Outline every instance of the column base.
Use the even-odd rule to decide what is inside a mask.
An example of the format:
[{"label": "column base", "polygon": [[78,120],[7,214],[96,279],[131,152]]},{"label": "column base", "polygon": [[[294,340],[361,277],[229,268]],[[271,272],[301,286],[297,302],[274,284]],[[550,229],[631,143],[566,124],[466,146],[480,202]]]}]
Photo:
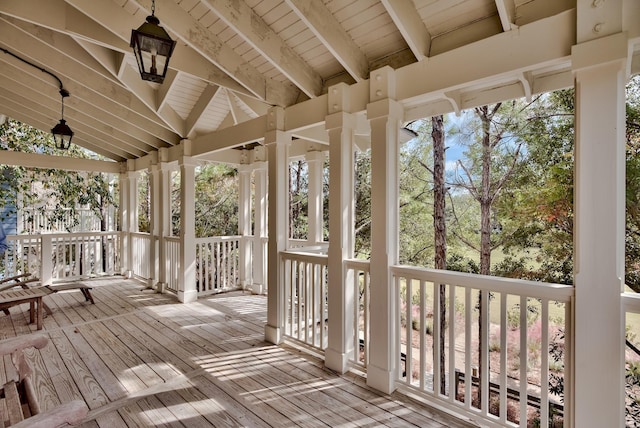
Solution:
[{"label": "column base", "polygon": [[346,373],[349,369],[349,354],[331,349],[330,347],[325,350],[325,366],[330,369],[339,373],[342,374]]},{"label": "column base", "polygon": [[276,327],[271,326],[267,324],[265,327],[265,341],[274,344],[278,345],[278,344],[282,343],[283,339],[282,328]]},{"label": "column base", "polygon": [[191,291],[178,291],[177,296],[180,302],[185,303],[190,303],[196,301],[198,297],[196,289]]},{"label": "column base", "polygon": [[167,284],[163,282],[157,282],[155,286],[156,293],[163,294],[166,292],[166,288]]},{"label": "column base", "polygon": [[373,388],[386,394],[389,394],[395,391],[396,388],[395,383],[395,374],[393,370],[389,371],[389,370],[380,368],[370,365],[367,368],[367,385]]},{"label": "column base", "polygon": [[244,288],[254,294],[262,295],[266,294],[266,289],[265,285],[261,284],[257,284],[253,283],[255,284],[248,284],[246,288]]}]

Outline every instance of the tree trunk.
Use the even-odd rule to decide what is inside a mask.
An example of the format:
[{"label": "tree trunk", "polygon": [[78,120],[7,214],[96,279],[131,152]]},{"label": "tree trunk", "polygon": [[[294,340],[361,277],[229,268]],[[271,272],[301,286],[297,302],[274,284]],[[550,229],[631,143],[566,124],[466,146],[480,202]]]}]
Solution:
[{"label": "tree trunk", "polygon": [[[446,253],[447,249],[446,240],[446,227],[445,210],[446,202],[445,198],[446,194],[445,177],[445,140],[443,120],[443,115],[432,117],[432,133],[434,164],[433,170],[434,192],[434,236],[435,250],[434,267],[437,269],[446,269]],[[440,319],[439,323],[440,373],[440,393],[444,395],[446,393],[445,370],[445,349],[446,307],[445,296],[446,298],[446,288],[445,284],[439,284],[439,307]]]},{"label": "tree trunk", "polygon": [[[491,144],[491,120],[500,105],[496,105],[489,113],[489,106],[483,106],[475,109],[476,113],[480,119],[482,124],[482,151],[481,162],[482,168],[480,197],[479,199],[481,211],[480,238],[480,274],[485,275],[490,275],[491,257],[491,208],[493,200],[491,193],[491,157],[493,148]],[[478,302],[478,310],[479,314],[478,321],[478,375],[481,379],[484,368],[482,365],[482,355],[486,351],[482,345],[483,317],[483,301],[489,297],[487,291],[479,291]],[[479,382],[478,396],[479,408],[481,408],[482,386],[481,382]]]}]

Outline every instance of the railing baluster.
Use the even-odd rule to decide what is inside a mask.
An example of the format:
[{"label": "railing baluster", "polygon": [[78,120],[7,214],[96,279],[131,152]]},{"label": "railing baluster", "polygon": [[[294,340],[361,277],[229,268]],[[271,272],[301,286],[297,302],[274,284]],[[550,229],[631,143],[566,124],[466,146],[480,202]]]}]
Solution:
[{"label": "railing baluster", "polygon": [[506,424],[507,420],[507,352],[508,352],[507,345],[507,299],[508,295],[504,292],[500,294],[500,372],[500,419],[503,424]]},{"label": "railing baluster", "polygon": [[[465,389],[464,399],[465,407],[469,410],[472,406],[472,390],[471,388],[473,384],[472,365],[472,347],[471,349],[472,338],[471,327],[472,323],[471,316],[472,318],[471,288],[465,286],[465,306],[464,304],[465,312],[464,314],[465,318]],[[455,342],[451,345],[455,348]]]},{"label": "railing baluster", "polygon": [[520,428],[526,428],[527,424],[526,416],[527,414],[527,337],[527,297],[521,294],[520,299],[520,319],[519,323],[520,341],[520,358],[519,377],[520,383],[519,387],[520,395]]},{"label": "railing baluster", "polygon": [[549,428],[549,389],[548,385],[549,373],[549,301],[546,297],[541,300],[541,373],[540,377],[541,389],[540,426],[542,428]]},{"label": "railing baluster", "polygon": [[[425,384],[426,350],[426,285],[424,280],[420,280],[419,285],[419,309],[420,317],[419,326],[420,330],[419,353],[419,360],[420,364],[419,375],[419,384],[421,389],[425,389],[426,385]],[[435,343],[435,337],[433,337],[433,343]],[[432,333],[433,335],[433,328]]]}]

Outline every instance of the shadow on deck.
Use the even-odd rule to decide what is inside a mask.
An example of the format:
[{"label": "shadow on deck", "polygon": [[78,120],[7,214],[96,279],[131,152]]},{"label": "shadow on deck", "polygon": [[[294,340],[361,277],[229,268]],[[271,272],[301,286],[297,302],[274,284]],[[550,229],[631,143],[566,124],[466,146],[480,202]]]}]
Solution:
[{"label": "shadow on deck", "polygon": [[[202,298],[191,304],[180,304],[173,296],[157,294],[134,281],[116,277],[89,281],[96,304],[87,304],[79,291],[61,292],[44,298],[53,312],[45,318],[42,332],[52,340],[40,351],[30,350],[28,357],[36,372],[34,380],[43,410],[74,399],[83,399],[91,409],[83,427],[176,427],[247,426],[256,427],[279,426],[392,426],[457,427],[470,426],[400,394],[384,395],[367,388],[363,379],[353,374],[339,376],[323,367],[323,361],[288,345],[276,346],[264,342],[264,326],[266,322],[266,298],[239,292]],[[29,324],[28,305],[12,308],[10,316],[0,315],[0,335],[5,338],[35,333],[36,326]]]}]

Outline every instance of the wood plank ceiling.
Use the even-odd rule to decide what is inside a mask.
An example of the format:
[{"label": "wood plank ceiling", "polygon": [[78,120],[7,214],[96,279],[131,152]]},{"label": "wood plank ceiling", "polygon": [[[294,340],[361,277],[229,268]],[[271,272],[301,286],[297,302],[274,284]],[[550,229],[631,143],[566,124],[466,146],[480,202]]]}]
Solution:
[{"label": "wood plank ceiling", "polygon": [[[178,41],[167,78],[162,85],[141,81],[129,43],[131,30],[140,26],[151,12],[151,0],[3,0],[0,4],[0,46],[56,74],[71,94],[65,101],[65,118],[76,134],[75,143],[115,161],[139,158],[160,148],[176,145],[184,138],[194,138],[264,115],[270,106],[289,106],[324,94],[329,86],[341,82],[354,83],[368,79],[371,71],[386,65],[396,68],[421,61],[574,8],[576,0],[155,0],[155,13],[163,27]],[[60,117],[60,99],[57,82],[49,76],[5,54],[0,53],[0,115],[13,118],[48,132]]]}]

